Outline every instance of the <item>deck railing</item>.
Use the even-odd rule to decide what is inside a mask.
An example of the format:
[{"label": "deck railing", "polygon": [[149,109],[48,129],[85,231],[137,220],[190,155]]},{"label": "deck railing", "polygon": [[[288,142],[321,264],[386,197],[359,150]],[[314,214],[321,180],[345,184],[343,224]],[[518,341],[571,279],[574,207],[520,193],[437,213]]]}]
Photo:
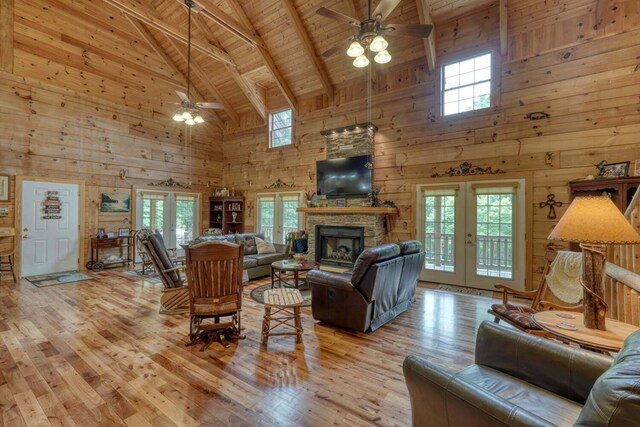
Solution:
[{"label": "deck railing", "polygon": [[[512,261],[513,241],[512,237],[486,235],[488,236],[477,236],[475,243],[477,250],[476,264],[478,269],[501,270],[512,267]],[[425,233],[425,264],[430,268],[440,270],[452,270],[455,262],[455,244],[454,246],[455,234],[437,233]]]}]

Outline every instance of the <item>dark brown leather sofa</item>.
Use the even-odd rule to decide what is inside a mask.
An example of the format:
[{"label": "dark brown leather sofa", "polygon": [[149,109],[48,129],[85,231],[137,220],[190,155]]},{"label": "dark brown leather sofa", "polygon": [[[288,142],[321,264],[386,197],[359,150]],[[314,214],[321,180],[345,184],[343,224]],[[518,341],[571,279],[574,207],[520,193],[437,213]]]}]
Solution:
[{"label": "dark brown leather sofa", "polygon": [[342,327],[362,331],[374,331],[410,307],[415,295],[416,287],[424,257],[421,242],[413,240],[391,244],[387,244],[364,250],[358,258],[351,272],[341,274],[320,270],[313,270],[307,274],[307,281],[312,285],[312,311],[314,319]]},{"label": "dark brown leather sofa", "polygon": [[403,368],[412,408],[413,426],[446,427],[541,426],[605,426],[616,427],[640,425],[640,330],[630,336],[615,360],[599,354],[538,337],[484,321],[477,334],[475,364],[455,374],[445,371],[419,356],[410,356],[405,359]]}]

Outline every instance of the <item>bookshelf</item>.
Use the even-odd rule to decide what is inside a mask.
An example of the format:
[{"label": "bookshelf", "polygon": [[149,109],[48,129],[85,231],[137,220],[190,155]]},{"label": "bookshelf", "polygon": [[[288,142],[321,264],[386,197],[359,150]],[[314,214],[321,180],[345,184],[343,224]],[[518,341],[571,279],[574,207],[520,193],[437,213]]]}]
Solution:
[{"label": "bookshelf", "polygon": [[209,228],[217,228],[221,229],[223,234],[244,233],[244,197],[217,197],[213,196],[209,198]]}]

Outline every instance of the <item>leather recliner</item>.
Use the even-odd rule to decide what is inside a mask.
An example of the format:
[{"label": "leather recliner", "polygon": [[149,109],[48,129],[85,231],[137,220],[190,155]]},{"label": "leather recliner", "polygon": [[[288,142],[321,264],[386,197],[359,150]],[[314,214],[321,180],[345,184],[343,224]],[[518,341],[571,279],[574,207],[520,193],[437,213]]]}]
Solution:
[{"label": "leather recliner", "polygon": [[615,360],[603,355],[527,334],[485,321],[480,326],[477,337],[475,363],[455,374],[446,371],[418,356],[409,356],[404,361],[403,370],[411,401],[413,426],[445,427],[546,426],[604,426],[617,427],[637,425],[640,419],[640,330],[630,335]]},{"label": "leather recliner", "polygon": [[404,241],[397,244],[386,244],[364,250],[359,256],[350,272],[338,273],[320,270],[311,270],[307,276],[307,281],[312,287],[312,311],[314,319],[327,323],[364,332],[374,331],[410,307],[415,295],[416,287],[424,256],[421,243],[417,241]]}]

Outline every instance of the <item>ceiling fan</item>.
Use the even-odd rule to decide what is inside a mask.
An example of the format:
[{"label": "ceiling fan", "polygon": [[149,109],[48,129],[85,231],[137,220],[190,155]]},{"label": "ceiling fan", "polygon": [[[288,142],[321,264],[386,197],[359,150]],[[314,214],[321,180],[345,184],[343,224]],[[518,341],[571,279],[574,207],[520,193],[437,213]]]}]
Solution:
[{"label": "ceiling fan", "polygon": [[193,102],[190,97],[190,75],[191,53],[191,13],[194,8],[196,12],[202,9],[193,0],[184,0],[184,4],[188,9],[188,41],[187,46],[188,50],[187,57],[187,94],[180,91],[175,91],[180,100],[179,107],[173,116],[173,120],[186,123],[188,125],[193,125],[204,122],[200,109],[224,109],[223,104],[218,102]]},{"label": "ceiling fan", "polygon": [[[355,58],[353,65],[359,68],[365,67],[369,64],[369,60],[364,54],[367,48],[372,52],[376,53],[374,60],[378,63],[386,63],[391,60],[391,56],[387,50],[388,44],[384,36],[405,36],[423,38],[427,38],[433,29],[432,25],[416,24],[387,24],[383,22],[402,0],[381,0],[375,10],[371,11],[371,0],[368,0],[368,18],[362,21],[321,6],[316,12],[317,14],[357,28],[357,33],[349,39],[351,43],[347,51],[347,55]],[[340,46],[336,45],[323,53],[322,56],[328,57],[340,50]]]}]

